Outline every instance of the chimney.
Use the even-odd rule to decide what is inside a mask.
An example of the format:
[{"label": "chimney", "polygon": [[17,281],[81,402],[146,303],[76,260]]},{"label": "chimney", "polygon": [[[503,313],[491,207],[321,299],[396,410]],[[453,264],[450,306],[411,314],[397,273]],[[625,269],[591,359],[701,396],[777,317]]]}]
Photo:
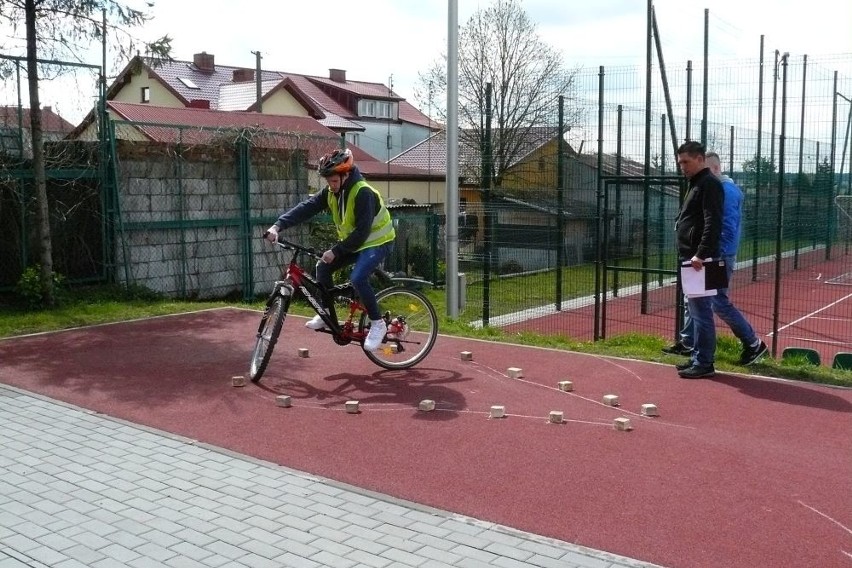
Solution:
[{"label": "chimney", "polygon": [[204,109],[210,109],[210,101],[205,99],[191,99],[188,106],[189,108]]},{"label": "chimney", "polygon": [[245,82],[254,80],[254,69],[233,69],[233,82]]},{"label": "chimney", "polygon": [[195,65],[200,71],[213,73],[215,71],[214,54],[208,54],[203,51],[200,53],[194,54],[194,58],[193,61]]},{"label": "chimney", "polygon": [[346,82],[346,71],[341,69],[329,69],[329,77],[332,81],[344,83]]},{"label": "chimney", "polygon": [[45,113],[52,113],[52,106],[43,106],[41,110]]}]

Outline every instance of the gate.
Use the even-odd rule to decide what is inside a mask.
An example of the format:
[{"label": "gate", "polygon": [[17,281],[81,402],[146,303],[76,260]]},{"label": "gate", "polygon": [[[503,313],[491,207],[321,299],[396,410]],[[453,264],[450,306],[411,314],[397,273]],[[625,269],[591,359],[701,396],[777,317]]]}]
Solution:
[{"label": "gate", "polygon": [[674,334],[678,333],[683,316],[674,232],[674,226],[681,202],[684,179],[672,176],[617,176],[601,176],[603,194],[599,196],[600,224],[597,257],[600,276],[596,284],[595,339],[606,339],[610,312],[616,309],[618,322],[635,321],[640,319],[657,320],[656,325],[641,325],[642,330],[657,327],[663,334],[674,328]]}]

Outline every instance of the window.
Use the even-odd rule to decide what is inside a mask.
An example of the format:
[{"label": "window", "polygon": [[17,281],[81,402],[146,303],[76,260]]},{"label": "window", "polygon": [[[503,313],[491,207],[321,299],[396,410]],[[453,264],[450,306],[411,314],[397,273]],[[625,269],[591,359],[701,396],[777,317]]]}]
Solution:
[{"label": "window", "polygon": [[193,81],[187,78],[182,77],[178,77],[178,80],[185,86],[190,89],[200,89]]},{"label": "window", "polygon": [[142,103],[149,103],[150,101],[150,87],[145,86],[147,87],[141,87],[140,94],[140,99]]},{"label": "window", "polygon": [[392,120],[397,118],[398,108],[398,103],[391,101],[377,101],[365,99],[358,100],[358,115],[364,117],[373,117]]},{"label": "window", "polygon": [[348,133],[347,132],[346,137],[348,143],[357,146],[361,145],[360,144],[360,134],[358,133]]}]

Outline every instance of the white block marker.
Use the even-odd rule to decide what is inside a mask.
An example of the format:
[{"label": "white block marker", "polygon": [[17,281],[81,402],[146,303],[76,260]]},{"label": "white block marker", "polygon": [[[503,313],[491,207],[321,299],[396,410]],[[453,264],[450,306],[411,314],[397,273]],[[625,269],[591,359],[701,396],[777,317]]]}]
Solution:
[{"label": "white block marker", "polygon": [[291,407],[291,397],[288,395],[280,395],[276,397],[276,402],[277,406],[287,408]]},{"label": "white block marker", "polygon": [[490,413],[490,418],[505,418],[505,407],[500,405],[494,405],[496,406],[491,406]]},{"label": "white block marker", "polygon": [[472,352],[468,351],[463,351],[461,352],[460,353],[460,359],[463,361],[471,361],[473,360],[473,356]]},{"label": "white block marker", "polygon": [[642,405],[641,409],[641,413],[643,416],[654,417],[659,416],[659,412],[657,406],[654,404],[648,403]]},{"label": "white block marker", "polygon": [[603,396],[603,404],[614,407],[619,406],[619,399],[618,395],[608,394]]},{"label": "white block marker", "polygon": [[627,431],[632,430],[632,427],[630,419],[625,417],[621,417],[614,419],[614,426],[616,430],[621,431]]},{"label": "white block marker", "polygon": [[433,411],[435,408],[435,401],[427,399],[423,399],[419,404],[419,410],[426,412]]},{"label": "white block marker", "polygon": [[350,400],[345,403],[345,408],[347,413],[354,414],[359,413],[359,401],[355,400]]},{"label": "white block marker", "polygon": [[560,424],[564,423],[564,415],[562,411],[551,411],[549,414],[549,422],[555,424]]},{"label": "white block marker", "polygon": [[233,376],[232,379],[232,386],[235,387],[244,387],[246,383],[245,381],[245,377],[241,375],[237,376]]},{"label": "white block marker", "polygon": [[566,392],[570,392],[574,390],[573,382],[571,381],[565,380],[559,382],[558,385],[559,390],[562,391]]},{"label": "white block marker", "polygon": [[309,358],[310,354],[309,353],[309,349],[307,348],[299,348],[298,351],[298,356],[301,358]]},{"label": "white block marker", "polygon": [[507,373],[509,377],[510,378],[514,379],[521,378],[524,376],[523,371],[521,368],[513,367],[511,367],[507,369]]}]

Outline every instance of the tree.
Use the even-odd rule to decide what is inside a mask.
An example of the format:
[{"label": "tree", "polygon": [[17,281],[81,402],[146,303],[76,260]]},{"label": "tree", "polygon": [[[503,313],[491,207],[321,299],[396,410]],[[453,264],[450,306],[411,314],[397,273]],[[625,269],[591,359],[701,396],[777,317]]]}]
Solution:
[{"label": "tree", "polygon": [[763,190],[767,188],[777,186],[777,171],[774,161],[762,156],[755,155],[754,158],[745,161],[742,165],[745,178],[743,185],[748,187],[755,188],[757,180],[757,169],[759,164],[760,172],[760,189]]},{"label": "tree", "polygon": [[827,158],[824,158],[822,163],[817,164],[812,186],[812,190],[815,195],[821,198],[832,199],[834,190],[834,175],[832,167]]},{"label": "tree", "polygon": [[[575,71],[564,70],[560,54],[540,39],[535,25],[522,8],[520,0],[494,0],[490,6],[477,11],[459,31],[458,73],[460,144],[470,148],[480,148],[485,133],[486,85],[490,82],[493,87],[491,144],[493,159],[493,173],[498,183],[506,169],[531,149],[525,147],[525,141],[533,128],[546,125],[556,127],[559,95],[565,96],[565,126],[576,124],[579,118],[579,106],[570,104],[575,98]],[[420,74],[415,98],[421,105],[428,102],[431,109],[434,103],[433,94],[447,91],[446,59],[445,55],[428,70]],[[438,104],[439,119],[446,121],[445,105]]]},{"label": "tree", "polygon": [[[110,43],[124,57],[136,50],[136,41],[124,30],[145,24],[151,17],[145,12],[112,0],[0,0],[0,21],[5,20],[15,33],[23,21],[26,40],[26,66],[29,95],[32,160],[36,201],[36,212],[40,266],[40,280],[44,305],[55,305],[55,296],[49,208],[48,203],[43,138],[42,117],[39,94],[39,59],[57,59],[78,57],[94,42]],[[171,38],[166,36],[145,45],[145,52],[158,59],[169,58]],[[147,7],[152,7],[153,3],[147,2]]]}]

